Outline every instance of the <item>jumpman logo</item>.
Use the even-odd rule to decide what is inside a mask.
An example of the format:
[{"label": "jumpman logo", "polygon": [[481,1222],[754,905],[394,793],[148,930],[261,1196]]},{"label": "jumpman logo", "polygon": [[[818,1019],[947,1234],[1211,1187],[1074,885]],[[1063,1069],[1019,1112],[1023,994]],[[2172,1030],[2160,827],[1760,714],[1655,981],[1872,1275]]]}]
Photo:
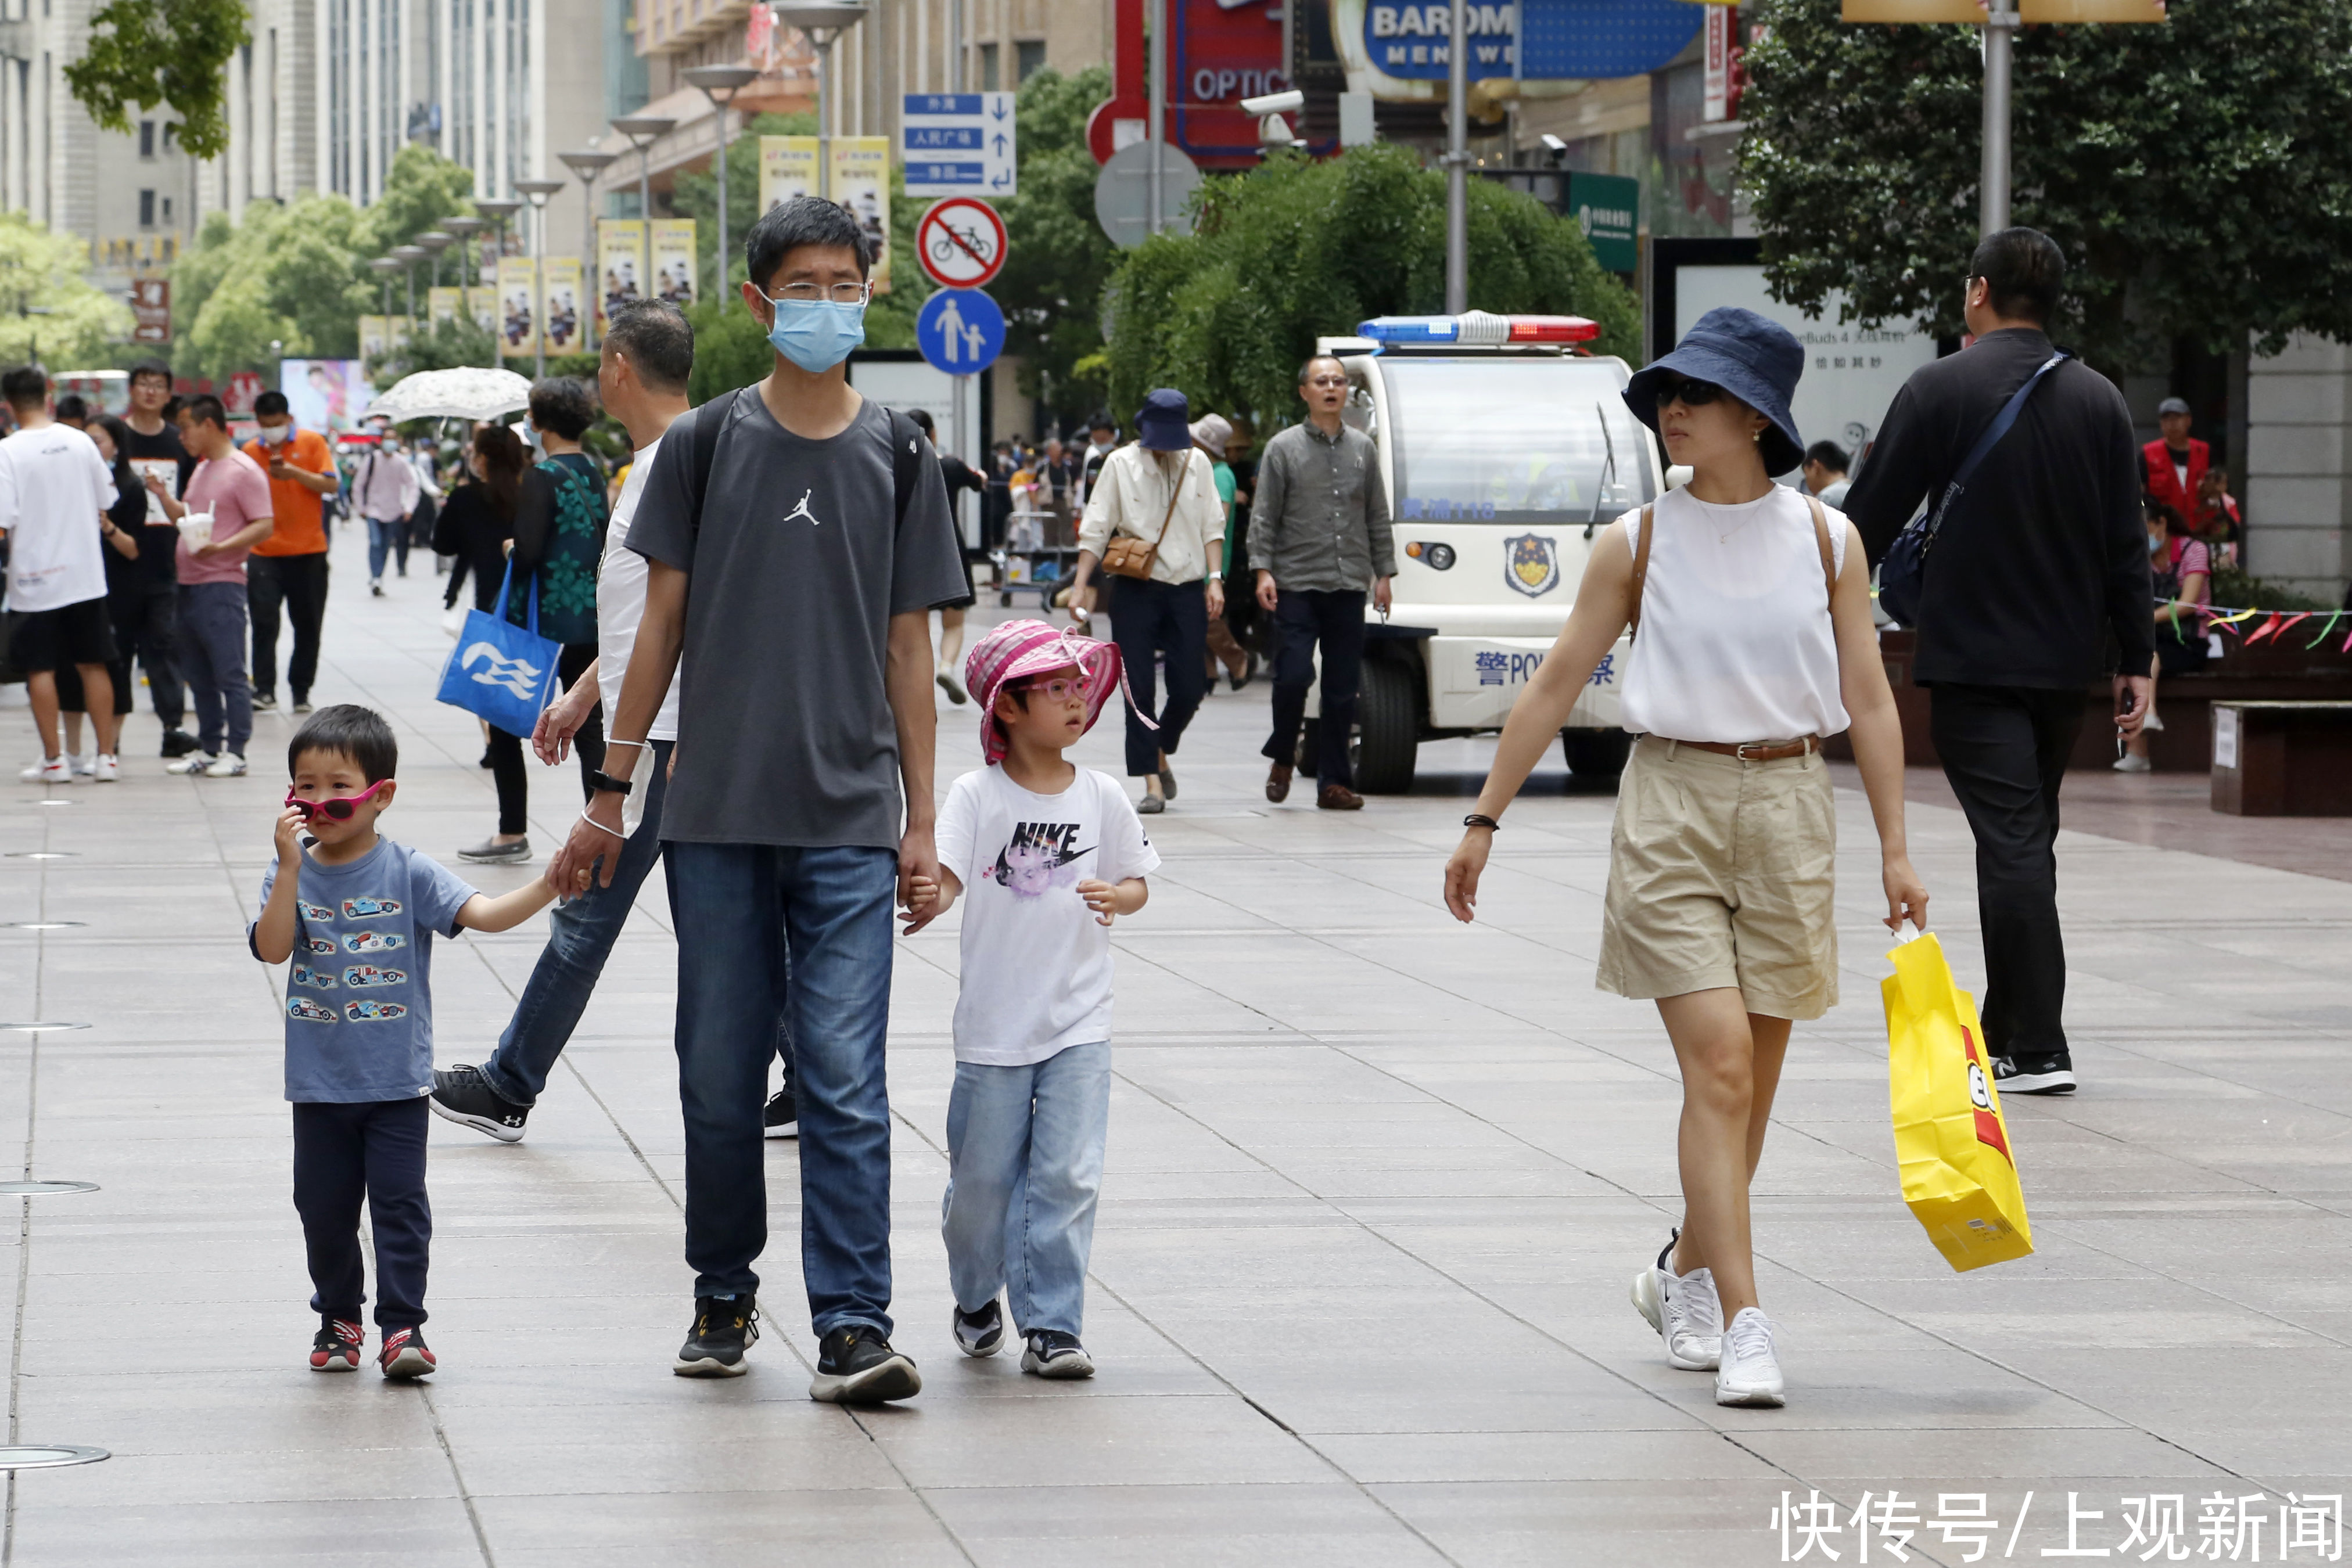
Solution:
[{"label": "jumpman logo", "polygon": [[809,509],[809,503],[813,491],[805,491],[793,510],[786,514],[782,520],[791,521],[799,518],[805,518],[814,526],[821,526],[819,521]]}]

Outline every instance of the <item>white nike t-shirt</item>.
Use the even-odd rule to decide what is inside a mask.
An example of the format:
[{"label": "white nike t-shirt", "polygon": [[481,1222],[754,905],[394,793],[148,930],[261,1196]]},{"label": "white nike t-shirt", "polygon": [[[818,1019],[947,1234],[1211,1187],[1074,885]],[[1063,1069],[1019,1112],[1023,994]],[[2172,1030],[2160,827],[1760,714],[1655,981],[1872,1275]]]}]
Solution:
[{"label": "white nike t-shirt", "polygon": [[0,528],[7,531],[6,607],[21,613],[48,611],[107,596],[100,516],[119,498],[111,475],[92,440],[80,430],[56,423],[31,430],[20,429],[0,442]]},{"label": "white nike t-shirt", "polygon": [[952,1026],[958,1061],[1012,1067],[1044,1061],[1067,1047],[1110,1039],[1113,967],[1109,928],[1100,925],[1076,889],[1083,879],[1116,883],[1151,873],[1160,862],[1119,781],[1081,768],[1068,789],[1055,796],[1037,795],[1010,781],[1001,766],[990,766],[958,778],[940,810],[936,834],[940,863],[961,883],[961,989]]}]

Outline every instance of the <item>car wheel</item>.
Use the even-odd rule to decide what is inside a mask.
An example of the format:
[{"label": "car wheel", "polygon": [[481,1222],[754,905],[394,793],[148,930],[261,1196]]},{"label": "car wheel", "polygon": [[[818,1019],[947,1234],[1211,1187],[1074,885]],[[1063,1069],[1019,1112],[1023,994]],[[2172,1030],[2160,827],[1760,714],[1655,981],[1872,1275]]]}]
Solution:
[{"label": "car wheel", "polygon": [[1622,729],[1567,728],[1560,733],[1566,761],[1572,773],[1587,780],[1613,779],[1621,775],[1628,760],[1633,737]]},{"label": "car wheel", "polygon": [[1358,790],[1367,793],[1400,793],[1411,789],[1416,769],[1420,716],[1412,669],[1385,658],[1364,663],[1359,700],[1355,775]]}]

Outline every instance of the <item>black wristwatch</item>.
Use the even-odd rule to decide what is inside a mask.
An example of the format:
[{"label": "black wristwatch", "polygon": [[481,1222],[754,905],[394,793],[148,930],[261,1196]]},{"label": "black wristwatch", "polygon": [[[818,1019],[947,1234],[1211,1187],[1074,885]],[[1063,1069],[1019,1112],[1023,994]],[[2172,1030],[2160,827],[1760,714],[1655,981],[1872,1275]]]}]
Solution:
[{"label": "black wristwatch", "polygon": [[592,791],[614,793],[625,797],[633,791],[632,780],[614,777],[599,769],[591,769],[587,775],[587,780]]},{"label": "black wristwatch", "polygon": [[1491,831],[1497,831],[1499,825],[1494,818],[1481,813],[1473,812],[1463,819],[1464,826],[1482,828]]}]

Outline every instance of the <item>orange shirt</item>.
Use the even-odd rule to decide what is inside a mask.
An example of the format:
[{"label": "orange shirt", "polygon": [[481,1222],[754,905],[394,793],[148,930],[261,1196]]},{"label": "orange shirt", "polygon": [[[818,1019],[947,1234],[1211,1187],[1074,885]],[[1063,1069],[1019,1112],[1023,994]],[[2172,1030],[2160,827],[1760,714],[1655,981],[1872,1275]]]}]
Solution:
[{"label": "orange shirt", "polygon": [[[323,527],[324,497],[292,480],[269,479],[275,527],[269,537],[252,548],[252,554],[269,558],[324,552],[329,548]],[[273,454],[280,455],[287,465],[321,474],[332,471],[333,459],[326,439],[318,433],[298,428],[289,442],[275,448],[257,438],[242,450],[267,472]]]}]

